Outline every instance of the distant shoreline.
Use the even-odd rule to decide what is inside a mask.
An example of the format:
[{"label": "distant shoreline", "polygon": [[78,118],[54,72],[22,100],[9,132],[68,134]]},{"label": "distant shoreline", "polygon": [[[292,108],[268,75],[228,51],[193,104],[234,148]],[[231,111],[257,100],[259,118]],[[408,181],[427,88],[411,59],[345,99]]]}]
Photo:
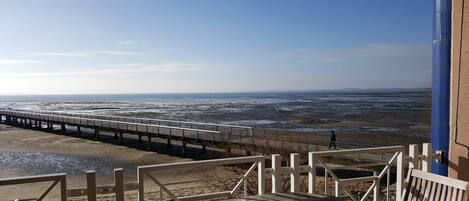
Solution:
[{"label": "distant shoreline", "polygon": [[248,91],[214,92],[173,92],[175,93],[168,92],[162,93],[156,92],[134,93],[123,92],[121,93],[81,93],[59,94],[60,93],[44,94],[0,94],[0,98],[2,96],[6,97],[11,96],[101,96],[99,95],[108,96],[136,95],[204,95],[217,94],[221,95],[226,94],[248,94],[283,93],[315,93],[338,92],[375,92],[388,92],[421,91],[427,91],[431,92],[431,87],[419,87],[415,88],[350,88],[328,89],[322,89],[300,90],[266,90],[252,91]]}]

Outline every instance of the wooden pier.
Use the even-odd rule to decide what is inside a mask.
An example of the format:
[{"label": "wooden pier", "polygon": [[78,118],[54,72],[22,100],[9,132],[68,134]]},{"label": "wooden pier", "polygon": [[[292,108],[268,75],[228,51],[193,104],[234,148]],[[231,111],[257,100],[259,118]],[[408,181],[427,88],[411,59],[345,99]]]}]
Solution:
[{"label": "wooden pier", "polygon": [[252,128],[248,127],[206,123],[178,121],[157,119],[137,118],[114,116],[72,113],[45,111],[24,110],[12,109],[0,109],[0,122],[2,123],[30,128],[53,130],[58,125],[61,133],[67,134],[67,129],[74,129],[77,136],[81,137],[83,128],[93,129],[96,140],[100,139],[101,131],[105,131],[114,133],[114,137],[119,140],[120,144],[124,143],[124,135],[137,135],[140,142],[145,141],[141,138],[146,138],[147,150],[151,149],[152,138],[157,137],[166,139],[168,146],[171,146],[171,140],[177,140],[182,142],[182,152],[186,153],[186,143],[201,145],[204,152],[207,146],[225,146],[231,143],[232,139],[246,137],[252,135]]}]

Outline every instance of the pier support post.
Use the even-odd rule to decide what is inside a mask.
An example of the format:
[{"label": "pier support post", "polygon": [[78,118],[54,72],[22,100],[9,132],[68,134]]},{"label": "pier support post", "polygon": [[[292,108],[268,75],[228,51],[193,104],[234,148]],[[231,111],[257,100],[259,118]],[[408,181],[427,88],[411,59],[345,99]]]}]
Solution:
[{"label": "pier support post", "polygon": [[61,124],[61,132],[62,134],[66,134],[66,129],[65,124]]},{"label": "pier support post", "polygon": [[79,126],[77,126],[77,136],[80,137],[81,137],[81,127]]},{"label": "pier support post", "polygon": [[148,132],[147,134],[147,138],[148,136],[147,143],[147,151],[151,151],[151,136]]},{"label": "pier support post", "polygon": [[182,155],[185,156],[186,156],[187,147],[187,143],[184,141],[182,141]]},{"label": "pier support post", "polygon": [[96,140],[100,140],[100,134],[98,128],[95,128],[95,138]]},{"label": "pier support post", "polygon": [[118,133],[116,132],[114,132],[114,138],[115,140],[118,139]]},{"label": "pier support post", "polygon": [[207,152],[206,144],[204,143],[202,143],[202,148],[201,153],[203,154]]},{"label": "pier support post", "polygon": [[138,133],[138,142],[141,143],[142,143],[142,137],[141,133]]},{"label": "pier support post", "polygon": [[167,147],[172,147],[171,140],[171,138],[169,137],[167,137]]},{"label": "pier support post", "polygon": [[42,129],[42,121],[38,121],[38,128],[41,129]]},{"label": "pier support post", "polygon": [[231,149],[232,151],[231,145],[227,145],[226,150],[226,154],[229,158],[231,155]]},{"label": "pier support post", "polygon": [[121,130],[119,133],[119,144],[122,145],[123,145],[123,133]]}]

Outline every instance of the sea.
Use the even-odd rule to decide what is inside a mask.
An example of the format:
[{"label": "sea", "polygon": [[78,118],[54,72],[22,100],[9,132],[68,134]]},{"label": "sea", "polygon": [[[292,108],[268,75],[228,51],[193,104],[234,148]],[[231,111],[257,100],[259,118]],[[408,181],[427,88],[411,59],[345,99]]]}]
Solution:
[{"label": "sea", "polygon": [[0,96],[0,107],[82,113],[102,114],[122,116],[205,122],[249,126],[266,129],[275,129],[294,132],[315,133],[327,132],[334,130],[343,133],[372,132],[387,133],[395,133],[428,136],[430,131],[431,99],[431,90],[426,88],[413,89],[336,90],[324,91],[267,92],[247,93],[204,93],[182,94],[105,94],[83,95],[34,95]]}]

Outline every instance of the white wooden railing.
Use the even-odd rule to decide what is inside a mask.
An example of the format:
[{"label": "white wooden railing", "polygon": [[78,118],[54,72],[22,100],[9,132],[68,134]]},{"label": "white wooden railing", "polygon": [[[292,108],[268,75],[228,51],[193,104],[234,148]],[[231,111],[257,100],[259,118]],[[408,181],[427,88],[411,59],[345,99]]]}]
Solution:
[{"label": "white wooden railing", "polygon": [[[373,200],[375,201],[379,199],[379,192],[381,180],[387,175],[387,189],[386,200],[389,200],[390,169],[394,166],[391,165],[396,162],[396,200],[400,200],[403,185],[404,175],[404,156],[405,146],[390,146],[388,147],[367,148],[361,149],[353,149],[332,151],[314,152],[309,153],[309,167],[312,171],[309,171],[309,184],[308,193],[314,193],[316,189],[316,168],[318,165],[323,167],[326,173],[325,175],[329,174],[335,182],[335,196],[339,197],[342,191],[351,199],[354,201],[363,201],[368,199],[373,191]],[[384,163],[370,164],[370,166],[384,166],[380,173],[372,176],[349,178],[344,179],[337,176],[334,172],[334,168],[327,164],[324,159],[328,157],[335,157],[347,155],[357,153],[367,154],[376,153],[390,153],[392,156]],[[364,182],[368,182],[370,181],[374,182],[372,184],[363,196],[359,199],[348,190],[345,187],[345,185],[355,183]]]},{"label": "white wooden railing", "polygon": [[[222,197],[231,197],[240,189],[242,184],[244,187],[244,195],[247,196],[247,178],[251,176],[255,169],[257,169],[258,182],[258,194],[261,195],[265,192],[265,178],[264,174],[265,170],[265,156],[253,156],[249,157],[242,157],[222,159],[207,160],[203,161],[186,162],[166,164],[145,166],[140,166],[137,171],[139,187],[138,192],[138,201],[144,201],[144,190],[145,186],[144,179],[145,176],[152,180],[156,185],[160,187],[160,192],[164,191],[166,193],[174,200],[197,200],[210,199]],[[221,166],[243,164],[247,163],[252,163],[251,167],[246,172],[231,191],[218,192],[182,197],[178,197],[172,192],[160,181],[151,174],[159,171],[172,170],[177,171],[177,169],[194,168],[211,168]],[[193,180],[188,182],[194,182]]]},{"label": "white wooden railing", "polygon": [[409,169],[412,168],[418,169],[427,172],[432,172],[432,161],[438,158],[440,154],[433,154],[432,151],[432,147],[431,143],[423,143],[421,153],[419,153],[419,147],[417,144],[413,144],[409,145],[409,160],[408,158],[409,166],[408,164]]},{"label": "white wooden railing", "polygon": [[[308,157],[301,160],[299,153],[290,153],[290,159],[287,166],[282,167],[282,156],[278,154],[270,155],[271,166],[267,168],[265,162],[270,157],[264,156],[255,156],[230,158],[141,166],[137,167],[137,182],[125,184],[122,169],[115,169],[115,184],[111,186],[96,186],[96,174],[92,171],[86,172],[87,188],[79,189],[66,189],[66,179],[65,174],[46,175],[17,178],[0,179],[0,186],[33,183],[48,181],[53,182],[37,200],[43,198],[60,182],[62,201],[68,197],[87,196],[89,201],[95,201],[98,193],[115,193],[117,201],[124,201],[124,190],[138,190],[138,200],[143,201],[145,192],[157,192],[147,188],[158,186],[160,190],[160,197],[165,193],[173,200],[195,200],[225,197],[232,197],[236,195],[248,196],[247,178],[257,178],[257,195],[265,194],[266,180],[271,179],[271,193],[279,193],[283,191],[284,179],[289,178],[290,192],[296,193],[301,191],[300,185],[303,178],[307,178],[307,189],[305,193],[313,194],[320,192],[317,184],[319,178],[316,174],[318,170],[324,169],[325,185],[324,193],[327,194],[327,177],[330,176],[334,182],[335,196],[346,196],[355,201],[363,201],[368,199],[379,200],[380,184],[386,183],[386,191],[385,200],[390,201],[390,181],[395,179],[396,183],[395,200],[400,200],[402,195],[404,172],[406,164],[411,168],[418,168],[426,172],[431,172],[431,163],[435,158],[435,154],[431,154],[431,144],[425,143],[422,147],[422,152],[420,153],[417,145],[409,145],[409,158],[405,157],[405,146],[393,146],[370,148],[309,152]],[[226,175],[222,178],[205,178],[199,179],[195,178],[188,181],[165,183],[155,174],[167,171],[176,171],[189,168],[196,172],[199,168],[208,169],[224,166],[235,166],[240,164],[249,165],[247,170],[239,175],[231,175],[236,181],[234,187],[229,191],[216,192],[178,197],[172,188],[167,187],[172,185],[193,183],[207,181],[220,181],[226,179]],[[370,176],[365,176],[349,178],[341,178],[334,172],[338,169],[350,169],[350,168],[363,170],[373,168],[374,174]],[[359,198],[347,189],[347,184],[364,183],[372,183],[364,194]],[[364,161],[353,161],[353,164],[338,164],[331,158],[342,158],[350,160],[348,156],[356,154],[366,156]],[[377,157],[375,161],[368,161],[374,153]],[[146,185],[148,178],[154,185]],[[394,167],[396,171],[391,171]],[[391,179],[391,175],[396,177]]]},{"label": "white wooden railing", "polygon": [[39,183],[44,182],[53,182],[46,189],[39,197],[34,199],[34,200],[41,201],[51,192],[56,185],[60,183],[60,195],[61,201],[67,201],[66,177],[66,176],[65,172],[60,174],[38,175],[39,176],[18,177],[14,178],[0,179],[0,186],[20,185],[23,184]]}]

